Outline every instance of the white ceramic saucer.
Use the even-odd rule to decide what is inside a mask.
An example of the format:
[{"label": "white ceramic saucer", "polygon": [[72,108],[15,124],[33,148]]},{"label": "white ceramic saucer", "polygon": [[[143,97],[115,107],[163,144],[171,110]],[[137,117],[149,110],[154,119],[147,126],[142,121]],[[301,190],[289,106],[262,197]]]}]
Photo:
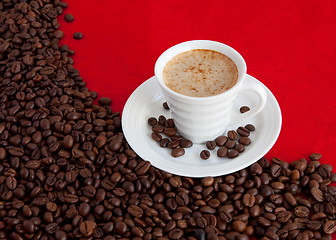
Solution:
[{"label": "white ceramic saucer", "polygon": [[[162,170],[178,175],[192,177],[218,176],[228,174],[237,171],[246,167],[257,161],[269,151],[276,141],[280,132],[282,120],[280,108],[276,99],[269,89],[259,82],[265,89],[267,93],[267,102],[265,108],[258,115],[246,122],[236,125],[229,126],[227,130],[235,129],[240,126],[244,126],[249,123],[254,125],[256,129],[250,136],[252,142],[237,158],[231,159],[217,157],[216,150],[211,150],[211,157],[207,160],[200,159],[200,152],[207,148],[202,144],[195,144],[190,148],[185,149],[185,155],[177,158],[171,157],[169,148],[161,148],[151,137],[151,127],[147,124],[147,119],[153,116],[157,118],[161,115],[165,115],[167,119],[171,117],[169,110],[165,110],[162,105],[165,100],[154,76],[139,86],[132,94],[127,101],[123,110],[122,119],[122,126],[125,137],[132,148],[142,159],[150,161],[152,165]],[[257,102],[252,92],[250,95],[238,95],[235,105],[235,110],[238,111],[241,106],[246,105],[252,108]],[[258,80],[248,75],[245,81],[251,81],[258,82]]]}]

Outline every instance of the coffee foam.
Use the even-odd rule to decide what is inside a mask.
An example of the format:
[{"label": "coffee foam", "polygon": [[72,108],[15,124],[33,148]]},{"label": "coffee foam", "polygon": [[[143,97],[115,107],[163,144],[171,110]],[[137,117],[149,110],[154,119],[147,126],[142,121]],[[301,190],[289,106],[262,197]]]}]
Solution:
[{"label": "coffee foam", "polygon": [[227,56],[221,53],[211,50],[201,49],[197,49],[178,54],[169,61],[164,68],[163,73],[163,81],[168,87],[174,91],[184,95],[196,97],[204,97],[216,95],[224,92],[231,88],[236,84],[238,77],[238,72],[236,64]]}]

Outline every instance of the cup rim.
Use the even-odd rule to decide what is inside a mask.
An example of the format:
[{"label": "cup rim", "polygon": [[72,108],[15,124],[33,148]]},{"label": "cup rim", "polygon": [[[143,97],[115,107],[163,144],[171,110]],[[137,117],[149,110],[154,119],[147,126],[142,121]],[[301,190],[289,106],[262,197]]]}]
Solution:
[{"label": "cup rim", "polygon": [[[191,41],[186,41],[175,45],[169,48],[162,53],[157,60],[154,67],[155,78],[162,88],[169,92],[170,93],[179,97],[182,99],[188,100],[199,101],[210,100],[214,100],[222,97],[223,96],[227,95],[234,91],[236,91],[241,84],[246,75],[247,69],[246,63],[244,59],[240,53],[238,51],[231,47],[223,43],[211,40],[189,40]],[[171,89],[161,80],[157,78],[158,69],[160,64],[160,61],[168,54],[176,48],[193,43],[208,43],[217,45],[221,45],[229,49],[235,53],[241,61],[243,65],[242,68],[242,74],[237,76],[239,77],[238,78],[236,84],[228,90],[219,94],[211,96],[203,97],[196,97],[184,95],[180,93],[176,92]],[[186,51],[188,51],[198,49],[208,49],[212,50],[211,48],[193,48],[189,50]],[[237,65],[235,61],[234,61],[236,65]]]}]

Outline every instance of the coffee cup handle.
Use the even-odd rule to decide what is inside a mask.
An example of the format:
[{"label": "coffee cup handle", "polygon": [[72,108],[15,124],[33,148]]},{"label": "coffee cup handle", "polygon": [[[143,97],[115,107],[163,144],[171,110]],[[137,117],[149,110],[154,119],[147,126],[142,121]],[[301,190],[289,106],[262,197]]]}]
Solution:
[{"label": "coffee cup handle", "polygon": [[244,82],[242,86],[241,90],[239,94],[249,94],[252,92],[256,94],[258,96],[259,100],[257,106],[256,106],[252,108],[248,111],[244,113],[240,113],[239,111],[234,111],[230,120],[229,125],[234,125],[239,124],[253,117],[262,111],[265,106],[267,99],[267,94],[263,86],[260,84],[256,82]]}]

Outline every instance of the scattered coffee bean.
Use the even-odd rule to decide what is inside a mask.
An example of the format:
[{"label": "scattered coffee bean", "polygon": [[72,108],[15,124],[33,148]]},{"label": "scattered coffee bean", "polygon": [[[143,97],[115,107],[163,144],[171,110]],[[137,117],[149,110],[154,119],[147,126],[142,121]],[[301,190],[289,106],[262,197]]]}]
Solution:
[{"label": "scattered coffee bean", "polygon": [[206,147],[210,150],[212,150],[216,148],[216,142],[214,141],[209,141],[206,143]]},{"label": "scattered coffee bean", "polygon": [[228,140],[229,139],[225,136],[220,136],[215,139],[216,145],[220,147],[225,145]]},{"label": "scattered coffee bean", "polygon": [[233,149],[231,150],[229,150],[227,154],[228,158],[236,158],[239,154],[239,152],[237,150]]},{"label": "scattered coffee bean", "polygon": [[232,130],[230,130],[230,132],[229,130],[227,134],[229,139],[232,140],[237,140],[238,139],[238,135],[236,131]]},{"label": "scattered coffee bean", "polygon": [[251,124],[248,124],[244,127],[247,129],[251,132],[255,131],[255,126]]},{"label": "scattered coffee bean", "polygon": [[80,32],[76,32],[73,34],[73,38],[79,40],[83,38],[83,34]]},{"label": "scattered coffee bean", "polygon": [[237,129],[237,133],[241,136],[244,137],[248,137],[250,135],[250,131],[246,128],[244,127],[240,127]]},{"label": "scattered coffee bean", "polygon": [[74,20],[74,19],[73,15],[68,13],[68,14],[65,15],[64,18],[66,22],[73,22]]},{"label": "scattered coffee bean", "polygon": [[321,159],[322,155],[318,153],[314,153],[310,155],[309,156],[310,160],[315,161],[319,161],[317,160]]},{"label": "scattered coffee bean", "polygon": [[167,110],[169,110],[170,109],[167,102],[164,102],[163,104],[163,108]]},{"label": "scattered coffee bean", "polygon": [[152,117],[148,118],[148,123],[150,126],[154,126],[157,125],[157,119],[155,117]]},{"label": "scattered coffee bean", "polygon": [[217,151],[217,156],[220,157],[225,157],[227,155],[228,151],[228,149],[224,146],[220,147]]},{"label": "scattered coffee bean", "polygon": [[202,150],[200,154],[200,157],[205,160],[209,158],[210,156],[210,152],[207,150]]},{"label": "scattered coffee bean", "polygon": [[171,154],[172,156],[176,158],[177,157],[179,157],[185,154],[185,150],[182,148],[179,147],[177,148],[172,149]]},{"label": "scattered coffee bean", "polygon": [[107,106],[111,105],[111,101],[112,102],[110,98],[106,97],[101,97],[98,101],[98,103],[102,106]]},{"label": "scattered coffee bean", "polygon": [[187,139],[182,139],[180,142],[180,147],[185,148],[189,148],[193,146],[193,145],[192,141],[191,141]]},{"label": "scattered coffee bean", "polygon": [[238,141],[239,143],[245,146],[249,145],[250,143],[251,145],[251,141],[250,138],[246,137],[240,137]]},{"label": "scattered coffee bean", "polygon": [[240,108],[240,112],[243,113],[250,111],[250,108],[247,106],[243,106],[241,107]]}]

